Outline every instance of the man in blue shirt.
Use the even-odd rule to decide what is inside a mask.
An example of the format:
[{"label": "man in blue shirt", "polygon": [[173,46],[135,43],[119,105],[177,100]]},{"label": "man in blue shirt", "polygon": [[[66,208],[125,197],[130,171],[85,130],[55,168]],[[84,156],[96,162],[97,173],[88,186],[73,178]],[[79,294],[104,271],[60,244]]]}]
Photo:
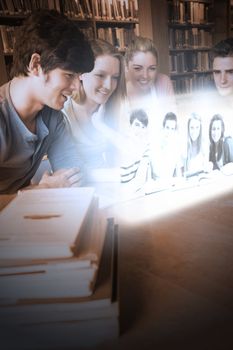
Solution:
[{"label": "man in blue shirt", "polygon": [[79,74],[91,71],[95,62],[92,51],[84,36],[73,22],[56,11],[42,10],[31,15],[19,29],[15,42],[13,68],[12,72],[14,77],[10,82],[0,87],[0,193],[13,193],[20,189],[29,185],[40,164],[43,157],[47,155],[52,168],[52,174],[44,173],[38,187],[62,187],[79,186],[81,180],[80,163],[64,117],[61,111],[65,102],[79,83]]}]

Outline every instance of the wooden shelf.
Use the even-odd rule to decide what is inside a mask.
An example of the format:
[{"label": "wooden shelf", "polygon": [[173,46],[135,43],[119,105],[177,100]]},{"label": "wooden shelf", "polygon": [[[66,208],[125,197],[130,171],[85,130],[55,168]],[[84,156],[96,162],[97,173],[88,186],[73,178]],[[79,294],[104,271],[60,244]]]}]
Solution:
[{"label": "wooden shelf", "polygon": [[107,20],[103,19],[105,20],[94,19],[94,22],[95,20],[96,24],[100,24],[104,23],[109,24],[137,24],[140,22],[137,20],[109,20],[105,19]]},{"label": "wooden shelf", "polygon": [[173,78],[178,78],[182,76],[190,76],[199,75],[208,74],[212,74],[213,71],[211,70],[207,70],[209,71],[197,71],[187,72],[175,73],[171,73],[170,76],[173,80]]},{"label": "wooden shelf", "polygon": [[203,24],[197,23],[191,23],[187,22],[183,23],[177,22],[168,22],[168,26],[170,27],[186,29],[184,28],[210,28],[214,27],[214,23],[213,22],[209,23],[201,23]]},{"label": "wooden shelf", "polygon": [[173,49],[169,49],[169,51],[170,53],[175,52],[175,53],[180,52],[190,52],[195,51],[193,52],[197,51],[195,52],[204,51],[209,51],[212,49],[208,47],[204,48],[198,47],[200,48],[185,48]]},{"label": "wooden shelf", "polygon": [[[75,4],[74,0],[68,2],[62,1],[56,1],[53,6],[60,12],[67,16],[71,20],[79,24],[80,28],[87,37],[91,39],[101,38],[110,41],[117,48],[119,52],[123,52],[138,31],[139,20],[136,18],[137,12],[136,6],[131,3],[132,7],[130,7],[128,12],[125,12],[125,8],[120,8],[112,7],[104,10],[103,3],[99,0],[98,1],[99,5],[96,9],[96,1],[90,0],[89,1],[90,10],[83,2],[83,6]],[[13,46],[13,43],[12,37],[14,36],[14,27],[22,25],[23,20],[31,14],[33,6],[37,5],[33,3],[25,3],[28,10],[21,7],[21,3],[18,4],[20,11],[12,12],[12,3],[6,1],[1,9],[0,18],[0,23],[3,27],[0,31],[0,44],[1,40],[6,51],[5,53],[1,49],[2,63],[5,59],[5,65],[10,64],[13,53],[7,50]],[[9,27],[11,32],[11,36],[8,36]],[[102,15],[102,18],[96,15],[96,14]],[[124,35],[126,31],[128,35]],[[121,18],[118,20],[114,18]],[[125,17],[129,14],[128,18]]]}]

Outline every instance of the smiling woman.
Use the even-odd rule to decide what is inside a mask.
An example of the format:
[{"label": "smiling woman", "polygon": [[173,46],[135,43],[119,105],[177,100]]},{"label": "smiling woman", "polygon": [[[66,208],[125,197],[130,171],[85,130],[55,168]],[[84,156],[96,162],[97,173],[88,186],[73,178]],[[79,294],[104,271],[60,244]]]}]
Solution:
[{"label": "smiling woman", "polygon": [[217,114],[212,117],[210,122],[209,129],[210,148],[209,155],[209,159],[213,164],[213,169],[217,169],[228,174],[233,174],[233,141],[232,137],[224,137],[225,129],[225,125],[222,116]]},{"label": "smiling woman", "polygon": [[133,109],[143,108],[146,112],[149,119],[149,127],[152,138],[157,138],[162,127],[162,122],[165,116],[168,112],[172,112],[176,113],[176,102],[172,83],[169,77],[159,71],[159,54],[152,40],[148,38],[138,36],[131,42],[125,53],[126,69],[127,100],[126,111],[128,108],[128,118]]},{"label": "smiling woman", "polygon": [[97,128],[97,124],[105,125],[112,129],[116,130],[118,125],[121,103],[125,97],[125,83],[123,58],[110,43],[101,40],[94,40],[90,42],[94,54],[95,60],[94,68],[91,72],[82,74],[76,81],[76,89],[69,100],[65,104],[64,111],[71,129],[71,131],[77,145],[77,151],[81,157],[90,179],[95,170],[108,167],[113,166],[114,160],[112,142],[109,143],[109,139],[103,131],[105,128]]},{"label": "smiling woman", "polygon": [[172,96],[175,94],[174,93],[171,81],[168,76],[158,72],[159,62],[159,56],[156,48],[152,40],[148,38],[142,37],[136,37],[129,46],[126,52],[125,58],[126,62],[127,93],[129,99],[133,100],[132,99],[144,96],[154,92],[157,97]]}]

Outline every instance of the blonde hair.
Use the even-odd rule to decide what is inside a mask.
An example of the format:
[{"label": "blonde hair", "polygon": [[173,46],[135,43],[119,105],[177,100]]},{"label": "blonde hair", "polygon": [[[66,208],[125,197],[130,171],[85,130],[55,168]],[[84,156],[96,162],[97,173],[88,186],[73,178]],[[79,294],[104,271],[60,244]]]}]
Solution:
[{"label": "blonde hair", "polygon": [[[118,53],[115,47],[106,41],[99,39],[94,40],[90,40],[89,42],[93,51],[95,60],[98,57],[106,55],[109,55],[118,59],[120,66],[120,73],[116,88],[112,94],[109,98],[105,105],[105,117],[107,124],[115,124],[117,116],[115,115],[119,109],[121,101],[125,99],[126,95],[125,71],[124,66],[124,59],[122,55]],[[75,91],[72,95],[72,97],[76,103],[80,104],[84,104],[86,99],[86,94],[83,87],[82,82],[81,83],[79,89]],[[110,119],[109,116],[113,116]]]},{"label": "blonde hair", "polygon": [[136,52],[150,52],[154,55],[158,62],[158,53],[157,49],[154,44],[154,42],[150,39],[145,37],[137,36],[132,40],[126,51],[125,56],[126,63],[128,66],[129,61],[132,60],[133,57]]}]

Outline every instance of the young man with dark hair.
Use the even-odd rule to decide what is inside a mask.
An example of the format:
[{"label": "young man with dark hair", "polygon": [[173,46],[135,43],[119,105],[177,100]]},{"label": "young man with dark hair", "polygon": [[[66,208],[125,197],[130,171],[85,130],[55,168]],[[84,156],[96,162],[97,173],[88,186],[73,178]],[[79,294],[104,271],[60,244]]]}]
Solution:
[{"label": "young man with dark hair", "polygon": [[163,122],[163,128],[168,131],[172,131],[172,132],[176,130],[177,130],[177,118],[176,114],[175,114],[172,112],[168,112],[165,116]]},{"label": "young man with dark hair", "polygon": [[45,172],[38,186],[43,187],[60,187],[79,186],[81,178],[79,159],[70,135],[63,115],[61,111],[65,102],[79,83],[79,74],[92,71],[94,63],[94,57],[89,44],[74,22],[56,11],[42,10],[31,15],[19,29],[16,37],[13,64],[13,79],[0,88],[0,193],[13,193],[20,189],[29,185],[31,180],[38,168],[44,155],[48,156],[53,172],[52,176]]},{"label": "young man with dark hair", "polygon": [[148,124],[148,116],[146,112],[142,109],[139,109],[135,110],[131,113],[130,118],[131,133],[135,135],[134,136],[138,137],[139,136],[145,137],[145,129],[147,128]]},{"label": "young man with dark hair", "polygon": [[182,174],[182,162],[181,151],[178,132],[178,122],[176,114],[172,112],[168,112],[164,117],[163,122],[163,127],[159,141],[154,151],[153,159],[152,164],[154,177],[156,177],[166,181],[178,176],[180,177]]},{"label": "young man with dark hair", "polygon": [[228,38],[221,41],[214,46],[211,53],[213,61],[213,74],[215,85],[218,91],[221,96],[233,96],[233,38]]}]

